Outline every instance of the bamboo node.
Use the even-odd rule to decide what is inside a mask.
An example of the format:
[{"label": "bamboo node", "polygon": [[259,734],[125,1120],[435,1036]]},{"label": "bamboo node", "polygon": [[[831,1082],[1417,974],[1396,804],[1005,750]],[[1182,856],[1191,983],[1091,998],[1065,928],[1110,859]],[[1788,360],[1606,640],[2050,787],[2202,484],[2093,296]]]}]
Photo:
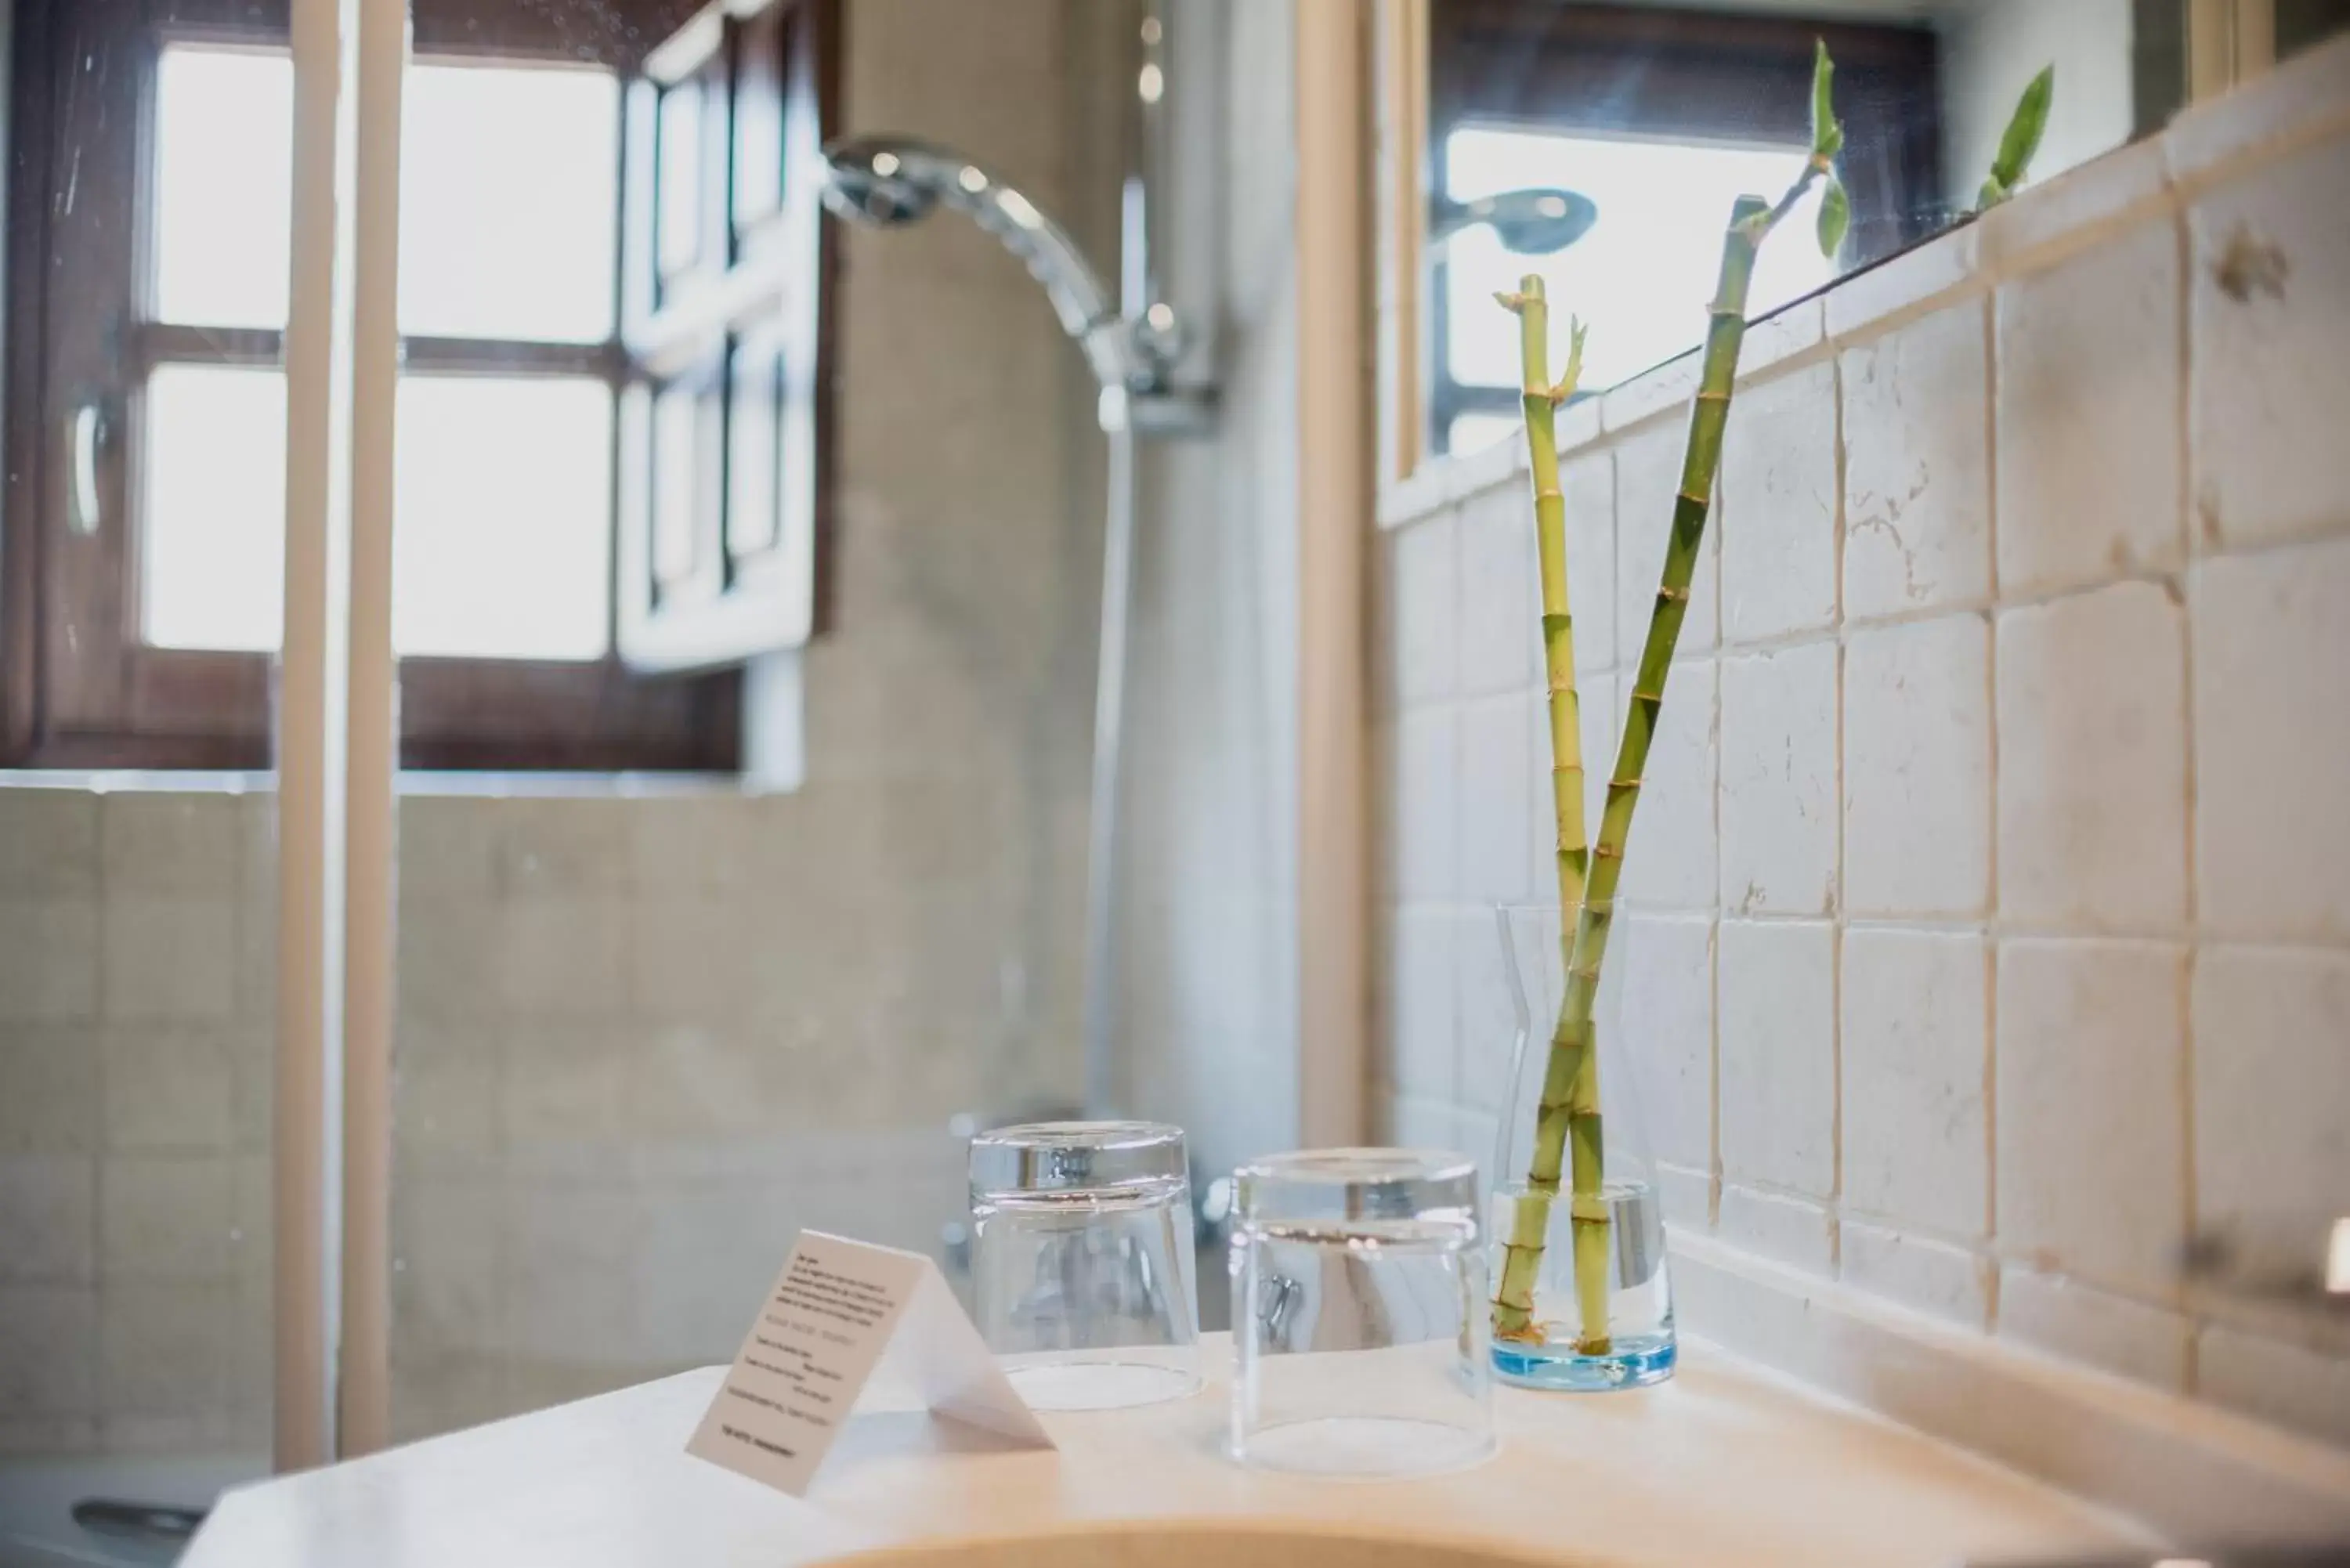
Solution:
[{"label": "bamboo node", "polygon": [[1572,1199],[1569,1206],[1571,1219],[1577,1223],[1595,1223],[1605,1225],[1610,1218],[1605,1199],[1596,1196],[1578,1194]]},{"label": "bamboo node", "polygon": [[1685,491],[1676,491],[1676,500],[1684,501],[1701,507],[1710,506],[1710,497],[1703,495],[1693,495]]},{"label": "bamboo node", "polygon": [[1605,859],[1622,859],[1624,851],[1604,839],[1594,846],[1591,852],[1595,857]]},{"label": "bamboo node", "polygon": [[1690,597],[1690,590],[1686,588],[1678,588],[1669,584],[1660,585],[1659,591],[1659,599],[1678,602],[1687,601]]}]

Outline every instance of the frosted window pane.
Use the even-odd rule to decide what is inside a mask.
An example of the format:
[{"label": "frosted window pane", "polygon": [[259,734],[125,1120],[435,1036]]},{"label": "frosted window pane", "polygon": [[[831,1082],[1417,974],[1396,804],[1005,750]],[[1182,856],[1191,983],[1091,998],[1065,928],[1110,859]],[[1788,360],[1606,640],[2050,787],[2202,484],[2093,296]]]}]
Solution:
[{"label": "frosted window pane", "polygon": [[698,82],[685,81],[668,89],[660,99],[658,120],[657,265],[664,277],[691,265],[698,255],[701,223],[701,90]]},{"label": "frosted window pane", "polygon": [[272,650],[278,645],[282,620],[286,405],[283,376],[275,370],[166,365],[151,373],[145,394],[144,525],[140,576],[144,639],[161,647]]},{"label": "frosted window pane", "polygon": [[399,386],[396,486],[394,640],[400,653],[587,660],[600,658],[608,649],[612,398],[605,383],[584,379],[506,379],[410,376]]},{"label": "frosted window pane", "polygon": [[209,326],[276,327],[285,324],[288,297],[292,72],[285,54],[172,46],[161,50],[155,86],[153,208],[155,310],[161,320]]},{"label": "frosted window pane", "polygon": [[[1558,364],[1570,310],[1591,324],[1582,384],[1605,389],[1695,347],[1701,339],[1718,271],[1721,235],[1736,196],[1751,192],[1774,199],[1801,172],[1805,149],[1621,140],[1470,127],[1453,130],[1447,139],[1448,195],[1460,201],[1535,185],[1577,190],[1596,202],[1598,221],[1584,237],[1562,253],[1536,257],[1510,254],[1488,227],[1474,227],[1451,239],[1447,249],[1448,365],[1453,379],[1468,384],[1516,386],[1519,379],[1515,321],[1492,302],[1529,270],[1542,273],[1552,302]],[[1813,237],[1816,185],[1762,250],[1752,288],[1749,316],[1758,316],[1833,281],[1836,264],[1820,254]]]},{"label": "frosted window pane", "polygon": [[402,118],[400,329],[418,335],[595,342],[609,336],[614,318],[619,83],[609,72],[574,68],[414,65],[407,73]]}]

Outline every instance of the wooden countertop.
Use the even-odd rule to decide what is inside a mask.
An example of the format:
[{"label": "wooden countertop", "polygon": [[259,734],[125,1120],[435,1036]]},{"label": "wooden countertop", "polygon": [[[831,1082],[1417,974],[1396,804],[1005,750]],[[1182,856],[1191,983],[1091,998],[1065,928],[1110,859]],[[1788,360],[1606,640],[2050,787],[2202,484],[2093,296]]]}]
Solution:
[{"label": "wooden countertop", "polygon": [[183,1568],[710,1568],[727,1563],[785,1568],[875,1545],[1119,1520],[1305,1518],[1355,1527],[1499,1538],[1615,1563],[1876,1565],[2062,1556],[2147,1542],[2144,1532],[2056,1490],[1811,1392],[1701,1344],[1685,1344],[1679,1375],[1661,1387],[1599,1397],[1496,1390],[1502,1453],[1474,1471],[1401,1482],[1320,1481],[1246,1471],[1221,1458],[1227,1345],[1213,1335],[1204,1350],[1211,1385],[1193,1399],[1120,1412],[1046,1415],[1059,1452],[1010,1451],[984,1434],[937,1421],[876,1388],[804,1501],[774,1492],[682,1452],[723,1370],[707,1368],[231,1493],[183,1559]]}]

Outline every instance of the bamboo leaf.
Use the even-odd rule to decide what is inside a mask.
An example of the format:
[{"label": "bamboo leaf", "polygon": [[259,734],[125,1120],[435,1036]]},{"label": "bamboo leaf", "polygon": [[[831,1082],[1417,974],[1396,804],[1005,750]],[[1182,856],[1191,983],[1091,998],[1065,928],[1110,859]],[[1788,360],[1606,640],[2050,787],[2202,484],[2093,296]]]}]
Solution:
[{"label": "bamboo leaf", "polygon": [[1587,326],[1571,314],[1569,323],[1569,348],[1565,366],[1560,379],[1551,389],[1550,395],[1554,403],[1562,403],[1573,397],[1579,385]]},{"label": "bamboo leaf", "polygon": [[1823,40],[1815,39],[1815,54],[1811,102],[1812,152],[1814,158],[1822,160],[1833,159],[1841,151],[1845,133],[1834,115],[1832,88],[1834,65]]},{"label": "bamboo leaf", "polygon": [[1840,179],[1832,174],[1828,176],[1817,215],[1817,236],[1822,254],[1833,259],[1840,250],[1849,226],[1851,213],[1848,194]]},{"label": "bamboo leaf", "polygon": [[2054,64],[2044,67],[2025,88],[2002,135],[1986,185],[1987,193],[1995,183],[1998,196],[1984,202],[1985,206],[2010,194],[2022,184],[2043,138],[2053,102]]}]

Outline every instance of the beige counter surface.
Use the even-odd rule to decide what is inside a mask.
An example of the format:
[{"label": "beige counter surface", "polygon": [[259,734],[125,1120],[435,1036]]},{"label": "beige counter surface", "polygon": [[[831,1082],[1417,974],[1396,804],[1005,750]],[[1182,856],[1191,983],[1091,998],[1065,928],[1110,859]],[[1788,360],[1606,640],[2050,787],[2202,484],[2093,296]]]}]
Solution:
[{"label": "beige counter surface", "polygon": [[[1304,1518],[1367,1531],[1493,1537],[1556,1552],[1561,1562],[1698,1564],[1930,1564],[2063,1556],[2145,1542],[2129,1525],[2054,1490],[1839,1404],[1700,1345],[1686,1345],[1680,1374],[1660,1387],[1603,1397],[1497,1392],[1501,1454],[1471,1472],[1395,1483],[1311,1480],[1243,1471],[1218,1454],[1226,1400],[1220,1378],[1195,1398],[1138,1410],[1046,1416],[1059,1452],[1014,1451],[884,1398],[868,1399],[804,1501],[774,1492],[682,1452],[723,1372],[711,1367],[231,1493],[196,1540],[183,1568],[713,1568],[742,1563],[785,1568],[864,1548],[962,1534],[997,1534],[1112,1520]],[[1207,1365],[1221,1369],[1228,1354],[1220,1335],[1208,1345]]]}]

